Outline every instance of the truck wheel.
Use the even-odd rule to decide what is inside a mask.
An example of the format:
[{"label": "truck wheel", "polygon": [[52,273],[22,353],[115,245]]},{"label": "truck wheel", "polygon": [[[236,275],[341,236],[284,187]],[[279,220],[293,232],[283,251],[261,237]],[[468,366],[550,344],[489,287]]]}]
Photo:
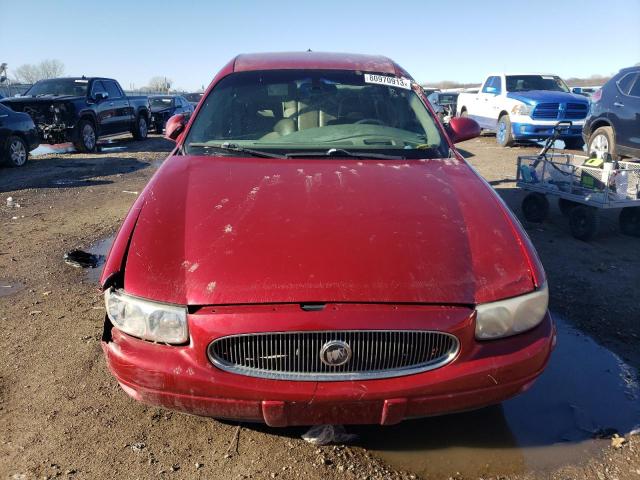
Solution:
[{"label": "truck wheel", "polygon": [[560,210],[563,215],[568,217],[570,214],[571,210],[580,204],[576,202],[562,198],[558,198],[558,205]]},{"label": "truck wheel", "polygon": [[563,139],[565,146],[566,149],[577,150],[581,150],[584,144],[584,141],[580,138],[565,138],[567,139]]},{"label": "truck wheel", "polygon": [[503,115],[498,121],[496,133],[496,139],[498,144],[503,147],[511,147],[514,143],[510,119],[508,115]]},{"label": "truck wheel", "polygon": [[135,125],[133,132],[132,130],[133,137],[137,140],[143,140],[147,138],[148,132],[148,125],[146,117],[143,115],[138,115]]},{"label": "truck wheel", "polygon": [[521,207],[525,218],[526,219],[531,222],[538,223],[542,222],[548,215],[549,209],[549,203],[545,195],[536,192],[528,194],[523,200]]},{"label": "truck wheel", "polygon": [[27,162],[28,156],[28,148],[24,140],[17,136],[12,135],[8,137],[5,145],[3,154],[6,164],[12,167],[21,167]]},{"label": "truck wheel", "polygon": [[597,214],[597,210],[593,207],[589,207],[584,205],[579,205],[572,209],[569,215],[569,219],[571,232],[574,237],[580,240],[587,241],[593,238],[598,231],[599,219]]},{"label": "truck wheel", "polygon": [[599,158],[603,158],[606,153],[608,153],[615,158],[616,152],[613,128],[607,126],[598,128],[590,135],[588,146],[588,152],[590,156],[594,152]]},{"label": "truck wheel", "polygon": [[96,132],[93,123],[87,120],[80,120],[77,126],[76,139],[73,143],[75,147],[79,152],[86,153],[90,153],[96,151],[97,141]]},{"label": "truck wheel", "polygon": [[640,237],[640,207],[626,207],[621,210],[619,217],[619,221],[620,229],[623,234],[638,237]]}]

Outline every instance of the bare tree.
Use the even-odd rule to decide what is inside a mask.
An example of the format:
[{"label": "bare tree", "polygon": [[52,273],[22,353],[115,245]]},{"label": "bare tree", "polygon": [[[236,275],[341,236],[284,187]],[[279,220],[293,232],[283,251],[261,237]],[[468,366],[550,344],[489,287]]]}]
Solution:
[{"label": "bare tree", "polygon": [[159,92],[168,93],[173,83],[174,82],[166,77],[158,76],[154,76],[156,77],[151,78],[148,85],[148,89],[151,91],[155,91]]},{"label": "bare tree", "polygon": [[13,76],[14,81],[18,83],[34,83],[39,80],[58,77],[64,74],[64,65],[60,60],[48,59],[49,60],[44,60],[38,64],[25,64],[15,69]]}]

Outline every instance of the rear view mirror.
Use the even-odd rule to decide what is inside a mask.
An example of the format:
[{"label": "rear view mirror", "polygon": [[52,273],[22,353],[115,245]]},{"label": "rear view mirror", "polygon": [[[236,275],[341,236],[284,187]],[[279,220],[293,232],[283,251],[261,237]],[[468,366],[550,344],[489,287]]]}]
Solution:
[{"label": "rear view mirror", "polygon": [[170,139],[168,140],[176,141],[178,137],[184,130],[187,122],[186,118],[184,114],[176,114],[169,118],[166,124],[165,131],[165,138]]},{"label": "rear view mirror", "polygon": [[447,131],[451,140],[454,144],[473,138],[480,136],[480,126],[476,121],[467,117],[453,117],[447,126]]}]

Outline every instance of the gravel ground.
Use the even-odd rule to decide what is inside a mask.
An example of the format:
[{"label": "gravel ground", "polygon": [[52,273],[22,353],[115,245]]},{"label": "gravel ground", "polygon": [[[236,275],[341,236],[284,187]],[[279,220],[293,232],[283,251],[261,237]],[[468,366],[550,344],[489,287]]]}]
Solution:
[{"label": "gravel ground", "polygon": [[[299,439],[304,429],[275,430],[264,426],[234,424],[143,406],[125,396],[107,370],[99,343],[104,315],[101,294],[84,272],[62,263],[63,252],[84,247],[116,231],[132,202],[170,149],[172,144],[155,135],[143,143],[124,138],[113,144],[126,149],[86,155],[56,153],[32,159],[23,169],[0,168],[0,285],[23,285],[19,290],[0,288],[0,438],[0,478],[75,478],[98,479],[125,478],[297,478],[312,479],[417,478],[412,472],[393,470],[360,446],[315,447]],[[617,233],[615,217],[607,215],[602,233],[591,243],[578,242],[568,234],[567,222],[555,208],[550,219],[541,225],[525,225],[546,267],[551,289],[551,308],[637,368],[640,364],[638,345],[640,319],[636,289],[640,282],[640,259],[634,251],[639,241]],[[628,437],[620,448],[609,447],[580,463],[549,472],[525,472],[499,478],[608,479],[640,479],[639,437]],[[464,154],[518,214],[522,195],[513,184],[516,156],[533,148],[499,149],[492,137],[484,137],[461,144]],[[7,207],[4,200],[11,195],[20,207]]]}]

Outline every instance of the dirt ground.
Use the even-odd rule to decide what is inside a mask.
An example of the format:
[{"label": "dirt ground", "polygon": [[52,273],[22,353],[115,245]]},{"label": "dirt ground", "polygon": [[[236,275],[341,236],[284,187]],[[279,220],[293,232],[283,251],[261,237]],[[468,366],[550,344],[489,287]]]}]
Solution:
[{"label": "dirt ground", "polygon": [[[214,478],[218,479],[271,478],[338,479],[417,478],[411,471],[396,471],[359,445],[315,447],[299,439],[304,429],[271,429],[264,426],[240,425],[143,406],[125,396],[107,370],[99,344],[104,316],[101,293],[84,271],[63,264],[62,253],[92,243],[115,232],[128,209],[172,146],[157,135],[141,143],[126,138],[113,143],[125,149],[91,154],[54,154],[33,158],[23,169],[0,169],[0,478],[72,478],[95,479],[128,478]],[[540,255],[548,275],[551,294],[551,308],[637,369],[640,365],[640,310],[638,306],[640,279],[639,240],[620,235],[614,211],[604,216],[602,233],[588,244],[571,238],[567,222],[554,204],[550,220],[538,225],[523,222]],[[630,435],[620,449],[607,446],[580,462],[543,472],[526,471],[490,478],[529,479],[640,479],[640,437]],[[516,155],[536,151],[532,148],[499,149],[491,136],[462,143],[461,150],[520,217],[519,206],[522,196],[513,183]],[[5,206],[9,195],[21,206]],[[481,474],[464,477],[453,472],[451,478],[481,478]]]}]

